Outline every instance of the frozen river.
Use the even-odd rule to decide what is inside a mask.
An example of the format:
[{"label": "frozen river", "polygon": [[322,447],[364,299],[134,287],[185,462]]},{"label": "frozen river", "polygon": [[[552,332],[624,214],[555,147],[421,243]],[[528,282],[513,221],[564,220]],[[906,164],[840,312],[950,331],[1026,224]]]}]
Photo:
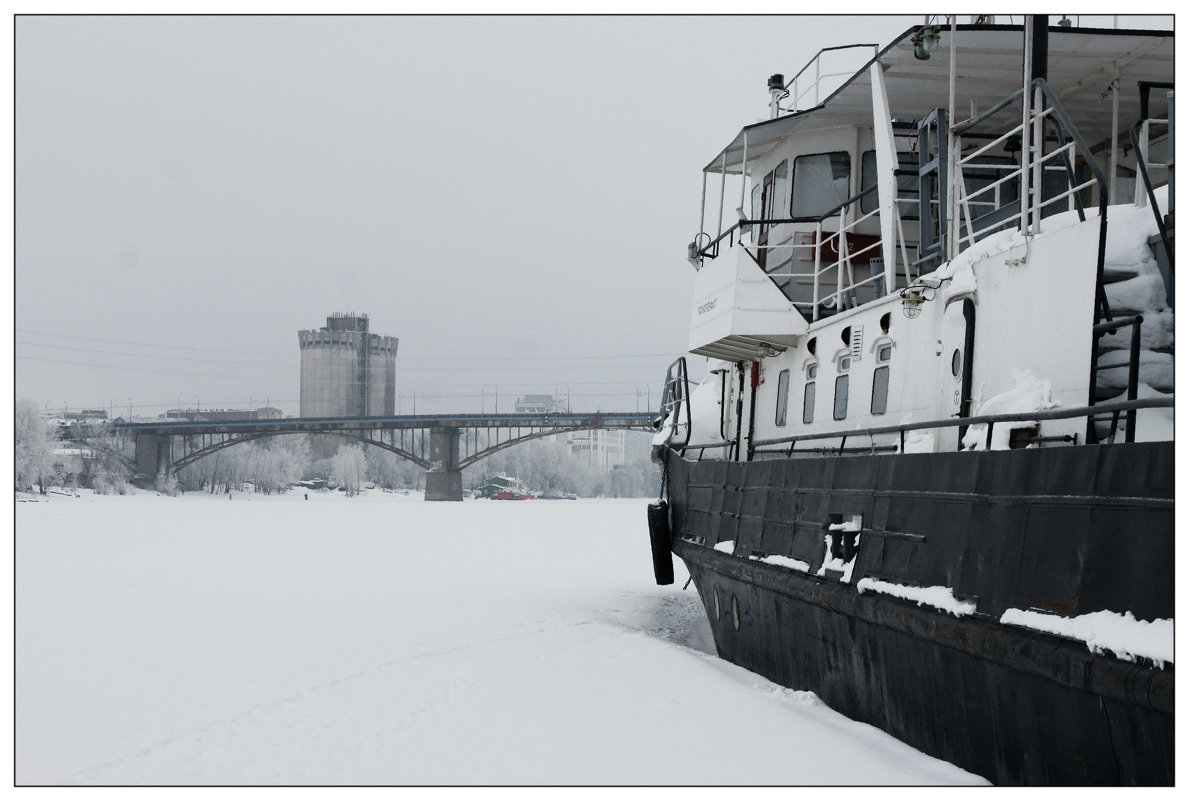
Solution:
[{"label": "frozen river", "polygon": [[95,496],[86,492],[16,505],[16,784],[201,784],[561,785],[938,784],[981,783],[979,778],[919,753],[873,728],[838,716],[810,694],[785,689],[717,658],[698,598],[678,560],[676,585],[660,588],[653,583],[643,500],[423,503],[419,499],[375,490],[350,500],[337,493],[262,495]]}]

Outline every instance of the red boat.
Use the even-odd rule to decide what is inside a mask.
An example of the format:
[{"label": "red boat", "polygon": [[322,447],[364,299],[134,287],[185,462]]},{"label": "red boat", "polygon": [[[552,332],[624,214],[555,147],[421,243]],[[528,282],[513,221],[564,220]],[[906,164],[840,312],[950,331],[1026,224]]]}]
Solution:
[{"label": "red boat", "polygon": [[493,494],[491,498],[495,500],[525,500],[534,499],[535,495],[508,491],[502,491]]}]

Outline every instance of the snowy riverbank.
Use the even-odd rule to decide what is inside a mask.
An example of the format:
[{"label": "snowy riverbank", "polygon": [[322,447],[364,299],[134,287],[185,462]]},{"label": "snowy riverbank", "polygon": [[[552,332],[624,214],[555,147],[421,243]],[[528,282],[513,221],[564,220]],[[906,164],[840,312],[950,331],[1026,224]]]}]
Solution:
[{"label": "snowy riverbank", "polygon": [[16,780],[18,784],[953,784],[982,781],[831,711],[810,694],[787,690],[716,658],[699,601],[679,561],[675,586],[660,588],[652,582],[644,500],[423,503],[416,497],[373,491],[351,500],[332,492],[276,495],[95,496],[84,490],[78,498],[55,496],[16,507]]}]

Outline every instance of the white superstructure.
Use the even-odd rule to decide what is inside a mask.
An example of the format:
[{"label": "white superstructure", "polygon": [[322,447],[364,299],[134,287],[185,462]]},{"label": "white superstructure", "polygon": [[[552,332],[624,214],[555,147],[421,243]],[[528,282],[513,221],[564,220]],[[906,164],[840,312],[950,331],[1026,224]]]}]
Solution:
[{"label": "white superstructure", "polygon": [[[1058,410],[1172,392],[1171,231],[1171,220],[1173,39],[1170,33],[957,24],[940,19],[906,32],[826,99],[788,111],[780,105],[814,73],[815,59],[791,82],[772,76],[772,119],[746,127],[706,166],[700,232],[688,248],[695,275],[689,351],[712,359],[708,379],[691,393],[692,431],[685,431],[684,412],[671,415],[668,440],[701,447],[701,458],[763,458],[800,449],[950,450],[988,446],[988,439],[957,425],[906,432],[870,430],[959,417]],[[1125,415],[1012,422],[990,437],[991,448],[1095,441],[1172,429],[1143,421],[1166,421],[1172,410],[1145,409],[1129,433]],[[1139,328],[1138,359],[1133,360],[1129,342],[1134,326]],[[1137,119],[1138,149],[1127,135]],[[1131,361],[1138,363],[1137,380],[1128,380]]]}]

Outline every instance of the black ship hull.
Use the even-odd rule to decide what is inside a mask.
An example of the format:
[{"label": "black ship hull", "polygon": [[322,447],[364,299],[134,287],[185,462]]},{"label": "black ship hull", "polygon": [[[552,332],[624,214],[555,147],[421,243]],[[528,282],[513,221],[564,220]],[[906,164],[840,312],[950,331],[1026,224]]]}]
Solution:
[{"label": "black ship hull", "polygon": [[[785,686],[813,691],[834,709],[999,784],[1173,784],[1173,667],[1091,651],[1084,643],[999,622],[1008,609],[1037,610],[1068,617],[1099,611],[1130,612],[1141,621],[1173,617],[1173,443],[1142,443],[1010,451],[767,460],[749,462],[689,461],[668,453],[673,550],[686,563],[708,613],[719,655]],[[864,576],[902,586],[950,588],[955,598],[976,604],[976,612],[960,617],[900,598],[855,589]],[[831,550],[850,562],[849,574],[821,569]],[[804,570],[759,561],[769,555],[800,561]],[[858,521],[855,532],[843,532],[845,520]]]}]

